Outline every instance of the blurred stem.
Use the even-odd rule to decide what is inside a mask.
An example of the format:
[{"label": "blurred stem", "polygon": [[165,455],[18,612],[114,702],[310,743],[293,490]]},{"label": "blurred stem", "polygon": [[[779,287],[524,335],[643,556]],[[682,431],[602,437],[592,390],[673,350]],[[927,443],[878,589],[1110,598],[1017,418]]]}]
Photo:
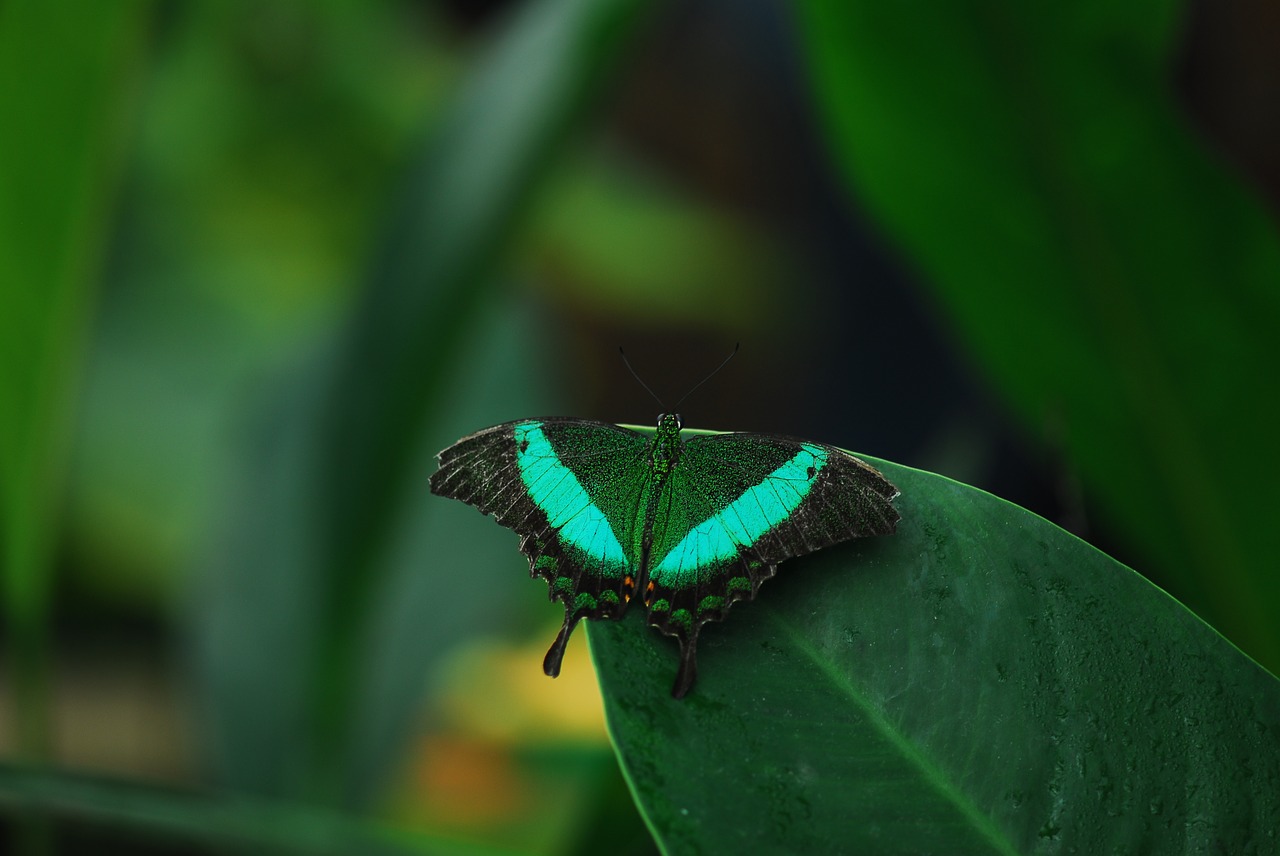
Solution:
[{"label": "blurred stem", "polygon": [[30,762],[38,762],[51,757],[51,711],[49,638],[43,610],[24,610],[15,615],[12,610],[7,617],[7,644],[10,655],[14,697],[17,703],[15,713],[15,727],[18,758]]},{"label": "blurred stem", "polygon": [[25,816],[12,830],[12,838],[13,852],[25,856],[52,856],[55,852],[55,846],[52,821],[43,813],[33,813]]},{"label": "blurred stem", "polygon": [[[52,756],[52,733],[51,722],[52,700],[50,689],[51,662],[48,626],[45,620],[46,609],[16,607],[6,597],[6,639],[12,677],[13,696],[15,700],[14,723],[17,753],[20,760],[33,763],[43,762]],[[41,812],[25,815],[11,830],[12,852],[25,856],[44,856],[55,852],[50,819]],[[7,567],[11,571],[17,570],[12,563]]]}]

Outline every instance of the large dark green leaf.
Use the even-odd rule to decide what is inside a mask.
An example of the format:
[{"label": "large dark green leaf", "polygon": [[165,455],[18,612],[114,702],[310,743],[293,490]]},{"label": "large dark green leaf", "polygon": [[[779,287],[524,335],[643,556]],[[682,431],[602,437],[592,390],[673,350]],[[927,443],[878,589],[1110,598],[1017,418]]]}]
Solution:
[{"label": "large dark green leaf", "polygon": [[927,473],[876,461],[900,488],[902,520],[897,535],[852,543],[786,563],[753,603],[737,605],[725,625],[708,625],[700,640],[700,682],[683,702],[667,695],[677,664],[676,645],[630,616],[622,623],[590,623],[589,636],[605,696],[610,731],[638,802],[666,852],[840,853],[1266,853],[1280,820],[1280,683],[1190,612],[1134,572],[1041,518],[979,490]]},{"label": "large dark green leaf", "polygon": [[1026,3],[1015,0],[949,0],[930,4],[841,0],[804,0],[799,4],[806,55],[836,160],[865,204],[934,287],[964,340],[1031,430],[1064,447],[1118,533],[1152,559],[1151,572],[1272,669],[1280,667],[1280,576],[1272,571],[1280,546],[1273,489],[1256,474],[1280,472],[1280,397],[1262,394],[1280,357],[1280,241],[1257,199],[1207,153],[1174,102],[1169,69],[1182,1]]}]

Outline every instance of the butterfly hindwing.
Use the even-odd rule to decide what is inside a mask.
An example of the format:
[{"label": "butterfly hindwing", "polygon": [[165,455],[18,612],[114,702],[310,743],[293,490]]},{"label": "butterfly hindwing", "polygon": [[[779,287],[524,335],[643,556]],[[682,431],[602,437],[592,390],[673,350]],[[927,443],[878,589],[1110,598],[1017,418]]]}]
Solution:
[{"label": "butterfly hindwing", "polygon": [[503,424],[466,437],[440,454],[440,468],[431,478],[431,492],[465,501],[521,535],[520,548],[530,562],[531,574],[547,580],[550,598],[565,603],[566,619],[544,662],[544,672],[556,676],[569,635],[581,618],[620,618],[632,595],[637,577],[637,509],[647,485],[648,472],[644,462],[648,440],[638,433],[606,423],[563,419],[533,419]]},{"label": "butterfly hindwing", "polygon": [[681,641],[681,666],[673,694],[682,697],[696,678],[696,643],[699,630],[706,621],[723,619],[734,601],[753,598],[761,583],[774,575],[778,563],[854,537],[892,533],[900,516],[890,503],[898,491],[872,467],[835,447],[774,436],[737,433],[694,437],[685,443],[665,497],[655,525],[645,595],[649,624]]}]

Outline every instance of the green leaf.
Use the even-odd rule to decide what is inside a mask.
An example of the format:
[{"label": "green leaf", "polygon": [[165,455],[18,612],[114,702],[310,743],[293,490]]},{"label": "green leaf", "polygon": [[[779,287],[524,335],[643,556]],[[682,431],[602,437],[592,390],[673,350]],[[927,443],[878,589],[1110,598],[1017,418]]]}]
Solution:
[{"label": "green leaf", "polygon": [[[409,171],[350,322],[330,349],[301,369],[267,407],[230,514],[190,599],[198,678],[219,781],[249,791],[366,807],[384,783],[419,708],[427,663],[482,608],[495,598],[473,581],[446,607],[430,596],[442,597],[462,581],[447,564],[419,565],[416,579],[407,575],[402,549],[414,480],[427,462],[428,418],[445,399],[446,387],[494,289],[493,271],[528,200],[560,143],[584,116],[646,5],[642,0],[542,0],[525,5],[511,18]],[[411,633],[415,614],[395,594],[414,591],[417,622],[436,622],[426,634]],[[432,433],[430,453],[446,442]]]},{"label": "green leaf", "polygon": [[1113,526],[1153,560],[1149,570],[1266,665],[1280,669],[1280,576],[1272,570],[1280,545],[1272,488],[1256,474],[1280,472],[1280,397],[1262,394],[1280,357],[1280,238],[1259,201],[1206,150],[1175,103],[1169,69],[1185,4],[1174,0],[1042,4],[1000,0],[949,0],[928,5],[841,0],[804,0],[798,5],[814,89],[834,153],[857,196],[922,271],[973,353],[1030,429],[1066,449]]},{"label": "green leaf", "polygon": [[294,805],[149,786],[46,769],[25,768],[0,764],[0,810],[17,814],[45,813],[70,820],[93,822],[118,831],[132,830],[139,839],[159,839],[208,846],[237,846],[255,852],[310,854],[375,854],[379,856],[409,856],[413,854],[469,854],[473,856],[497,856],[505,852],[438,836],[405,833],[364,821]]},{"label": "green leaf", "polygon": [[895,536],[857,541],[783,564],[753,603],[737,605],[724,625],[708,625],[699,641],[699,682],[683,702],[667,695],[677,664],[677,646],[638,621],[589,623],[589,638],[605,696],[609,727],[638,803],[666,852],[848,853],[1241,853],[1266,851],[1280,822],[1280,683],[1185,608],[1130,570],[1052,524],[998,498],[942,477],[871,459],[901,490],[902,522]]},{"label": "green leaf", "polygon": [[71,409],[108,219],[108,203],[117,167],[122,100],[148,4],[131,2],[69,6],[37,0],[14,0],[0,4],[0,233],[0,581],[5,622],[13,658],[21,740],[29,754],[40,755],[48,720],[43,701],[46,640],[42,636],[52,586],[50,572],[69,443]]}]

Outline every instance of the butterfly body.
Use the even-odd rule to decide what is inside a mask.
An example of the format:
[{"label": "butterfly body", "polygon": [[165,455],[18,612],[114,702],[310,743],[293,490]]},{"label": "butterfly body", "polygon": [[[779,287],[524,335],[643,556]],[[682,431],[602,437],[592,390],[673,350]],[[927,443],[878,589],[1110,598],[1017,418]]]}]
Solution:
[{"label": "butterfly body", "polygon": [[440,468],[431,478],[431,491],[472,504],[522,536],[520,547],[530,561],[531,574],[547,580],[551,598],[565,603],[565,620],[543,663],[546,674],[557,676],[568,637],[581,618],[617,619],[637,600],[644,606],[649,624],[681,641],[681,665],[672,695],[682,698],[696,678],[696,641],[702,624],[722,619],[735,601],[753,598],[762,582],[773,575],[779,562],[855,537],[893,533],[899,516],[891,504],[898,492],[877,470],[836,447],[768,435],[738,433],[698,435],[685,441],[679,415],[663,414],[652,437],[613,424],[570,419],[526,419],[474,433],[440,453]]}]

